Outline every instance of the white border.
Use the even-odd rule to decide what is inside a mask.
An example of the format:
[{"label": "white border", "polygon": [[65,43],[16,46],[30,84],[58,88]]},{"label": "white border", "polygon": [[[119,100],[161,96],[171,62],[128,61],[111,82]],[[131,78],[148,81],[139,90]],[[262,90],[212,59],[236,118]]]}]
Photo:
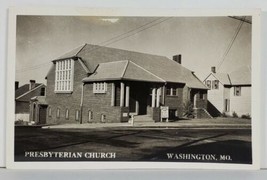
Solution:
[{"label": "white border", "polygon": [[[41,8],[37,7],[26,8],[11,8],[9,11],[8,47],[7,80],[7,100],[6,104],[7,114],[6,143],[6,164],[7,168],[20,169],[233,169],[240,169],[244,170],[251,169],[260,169],[260,125],[262,120],[259,106],[261,101],[260,90],[261,90],[260,81],[260,10],[256,9],[184,9],[136,9],[122,8],[118,9],[112,8],[59,8],[52,7],[48,8]],[[252,165],[242,164],[216,163],[193,163],[171,162],[14,162],[14,123],[13,119],[15,118],[14,105],[14,83],[15,79],[16,39],[16,15],[44,15],[89,16],[160,16],[164,17],[171,16],[185,16],[189,17],[196,16],[246,16],[248,15],[253,16],[252,35],[252,101]]]}]

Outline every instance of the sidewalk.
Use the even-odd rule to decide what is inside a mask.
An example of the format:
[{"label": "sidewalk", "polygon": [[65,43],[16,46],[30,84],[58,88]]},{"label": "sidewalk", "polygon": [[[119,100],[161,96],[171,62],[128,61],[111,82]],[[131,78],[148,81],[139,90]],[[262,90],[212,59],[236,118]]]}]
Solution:
[{"label": "sidewalk", "polygon": [[159,122],[155,123],[155,122],[130,123],[95,123],[73,124],[67,124],[57,125],[45,126],[41,128],[61,129],[63,128],[70,129],[72,128],[77,129],[85,129],[106,128],[135,128],[133,129],[140,128],[193,128],[214,129],[224,129],[222,128],[231,129],[250,129],[251,127],[251,120],[246,119],[232,118],[218,118],[214,119],[199,119],[185,120],[181,120],[173,122]]}]

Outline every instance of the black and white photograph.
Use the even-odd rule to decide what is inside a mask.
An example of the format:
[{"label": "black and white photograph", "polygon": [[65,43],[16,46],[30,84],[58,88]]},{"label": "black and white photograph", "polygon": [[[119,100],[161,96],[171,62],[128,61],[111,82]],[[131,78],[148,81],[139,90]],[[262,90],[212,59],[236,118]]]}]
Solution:
[{"label": "black and white photograph", "polygon": [[8,119],[12,134],[13,147],[12,151],[14,163],[92,162],[102,163],[109,162],[150,163],[190,164],[201,167],[206,164],[233,165],[255,165],[253,141],[252,135],[254,124],[260,119],[254,119],[252,107],[253,91],[253,62],[258,62],[253,57],[253,31],[254,19],[252,14],[231,14],[209,16],[133,15],[108,15],[104,12],[103,15],[79,15],[19,14],[15,15],[14,62],[14,78],[9,81],[14,91],[10,92],[13,104],[13,119]]}]

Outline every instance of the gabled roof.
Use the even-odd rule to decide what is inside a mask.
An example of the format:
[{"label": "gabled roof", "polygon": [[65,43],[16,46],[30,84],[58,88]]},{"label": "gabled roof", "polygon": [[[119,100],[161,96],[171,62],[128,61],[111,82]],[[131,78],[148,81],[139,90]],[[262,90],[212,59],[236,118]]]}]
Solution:
[{"label": "gabled roof", "polygon": [[[167,82],[182,83],[186,83],[187,86],[192,88],[207,89],[207,88],[199,79],[194,76],[192,72],[184,67],[180,64],[163,56],[142,53],[113,48],[101,46],[85,44],[85,45],[75,49],[53,61],[63,59],[77,57],[82,59],[89,71],[92,72],[96,71],[97,66],[102,63],[107,63],[125,60],[129,60],[137,66],[141,67],[146,71]],[[141,77],[134,77],[137,78],[143,78],[139,75]],[[140,68],[136,68],[139,69],[141,73]]]},{"label": "gabled roof", "polygon": [[231,83],[229,75],[226,73],[211,73],[211,75],[213,75],[216,79],[220,80],[218,81],[220,82],[224,85],[231,85]]},{"label": "gabled roof", "polygon": [[85,45],[81,45],[83,46],[80,46],[64,54],[56,59],[57,60],[61,59],[65,59],[75,57],[77,57],[79,52],[81,51],[84,46],[85,48]]},{"label": "gabled roof", "polygon": [[160,78],[148,71],[139,66],[133,62],[131,61],[126,60],[124,61],[119,61],[104,63],[100,63],[95,72],[91,75],[90,76],[83,79],[83,82],[104,81],[109,80],[129,80],[138,81],[159,82],[165,82],[164,80]]},{"label": "gabled roof", "polygon": [[210,73],[204,81],[210,76],[212,75],[213,76],[217,79],[224,85],[251,85],[251,70],[250,66],[243,66],[238,69],[228,74],[229,73]]}]

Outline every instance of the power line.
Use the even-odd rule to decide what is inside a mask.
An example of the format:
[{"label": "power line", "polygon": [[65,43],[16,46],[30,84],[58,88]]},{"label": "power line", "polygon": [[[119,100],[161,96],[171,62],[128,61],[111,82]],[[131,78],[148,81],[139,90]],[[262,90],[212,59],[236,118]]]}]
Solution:
[{"label": "power line", "polygon": [[[163,18],[164,17],[159,17],[161,18],[158,18],[142,25],[117,36],[111,38],[105,41],[98,43],[98,45],[104,46],[109,45],[124,39],[128,37],[132,36],[147,29],[152,27],[165,21],[171,18],[173,17],[170,17],[168,18],[156,23],[153,22],[155,22]],[[45,65],[46,64],[50,64],[50,62],[46,62],[38,65],[26,68],[24,68],[16,70],[18,73],[26,72],[24,71],[30,70],[34,70],[40,68],[39,66]],[[100,47],[96,47],[98,48],[93,48],[93,49],[88,52],[90,52],[97,49],[102,48]],[[124,38],[123,36],[128,34],[133,32],[134,32],[134,33],[125,37]],[[140,30],[136,32],[135,31],[139,29],[141,29]],[[120,37],[122,37],[123,38],[118,39],[116,39]],[[147,25],[152,24],[151,26],[150,26]],[[149,27],[147,27],[144,26],[148,26]],[[146,27],[145,28],[144,28],[142,27]],[[103,44],[105,45],[102,45]]]},{"label": "power line", "polygon": [[152,25],[142,29],[136,32],[133,32],[135,33],[129,35],[113,41],[114,42],[107,43],[98,47],[96,47],[92,49],[89,51],[87,52],[93,52],[91,51],[96,50],[107,46],[108,45],[112,44],[119,41],[134,35],[143,31],[157,25],[170,19],[171,18],[173,17],[168,17],[168,18],[161,21],[157,23],[152,24]]},{"label": "power line", "polygon": [[228,54],[234,43],[234,42],[236,39],[241,29],[244,22],[243,20],[247,17],[243,17],[242,19],[243,19],[239,24],[231,41],[230,41],[229,45],[226,50],[222,57],[222,59],[219,63],[217,67],[218,71],[219,69],[223,63],[225,61],[226,57]]},{"label": "power line", "polygon": [[97,44],[100,45],[108,42],[122,36],[131,32],[137,31],[136,30],[148,25],[160,19],[162,19],[162,17],[160,18],[158,18],[147,23],[142,25],[137,28],[135,28],[124,33],[120,35],[114,37],[108,40],[104,41],[100,43]]}]

